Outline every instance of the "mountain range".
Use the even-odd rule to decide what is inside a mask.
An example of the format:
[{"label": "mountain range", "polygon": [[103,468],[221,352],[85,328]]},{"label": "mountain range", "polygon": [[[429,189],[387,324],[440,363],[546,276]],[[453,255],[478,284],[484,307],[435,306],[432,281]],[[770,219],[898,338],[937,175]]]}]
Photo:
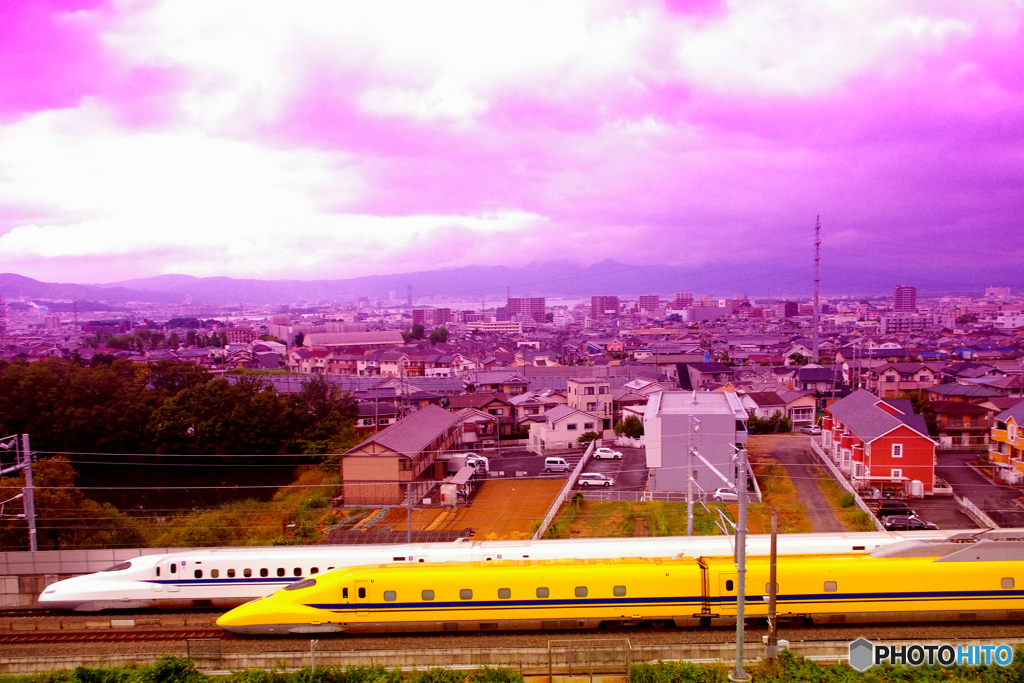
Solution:
[{"label": "mountain range", "polygon": [[[210,305],[245,304],[284,304],[340,300],[363,296],[386,300],[393,291],[398,301],[405,301],[410,287],[415,302],[425,298],[476,301],[488,298],[544,296],[551,298],[588,298],[593,295],[636,295],[657,292],[664,298],[681,291],[727,297],[742,293],[752,297],[807,297],[812,293],[812,269],[791,264],[713,265],[691,268],[662,265],[635,266],[608,260],[588,266],[565,262],[535,263],[516,268],[504,266],[474,266],[408,273],[319,280],[270,280],[166,275],[101,284],[49,283],[10,273],[0,274],[0,295],[9,298],[115,303],[132,301],[161,304],[190,303]],[[889,276],[873,275],[846,282],[829,281],[823,292],[875,295],[889,293],[895,282]]]}]

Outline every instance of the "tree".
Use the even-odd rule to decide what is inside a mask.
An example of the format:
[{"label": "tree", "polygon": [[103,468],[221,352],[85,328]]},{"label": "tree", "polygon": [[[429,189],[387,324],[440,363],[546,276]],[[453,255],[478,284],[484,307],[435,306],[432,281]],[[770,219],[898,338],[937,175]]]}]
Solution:
[{"label": "tree", "polygon": [[186,346],[192,347],[197,345],[197,334],[195,330],[189,329],[186,333]]},{"label": "tree", "polygon": [[294,346],[299,347],[303,346],[305,337],[304,333],[300,331],[296,334],[294,342]]},{"label": "tree", "polygon": [[229,454],[268,455],[288,452],[291,438],[295,433],[294,414],[287,399],[280,396],[271,385],[265,385],[257,378],[242,376],[235,385],[219,379],[185,389],[166,401],[154,412],[146,431],[153,452],[160,453],[224,455]]},{"label": "tree", "polygon": [[425,330],[423,325],[419,323],[414,323],[411,328],[410,333],[410,337],[413,339],[420,340],[424,338],[424,334]]},{"label": "tree", "polygon": [[[75,549],[93,547],[141,547],[146,542],[136,521],[107,504],[102,505],[87,497],[73,485],[77,474],[66,458],[50,458],[36,461],[33,465],[33,476],[38,546],[40,550]],[[0,521],[0,551],[24,550],[28,548],[28,534],[24,520],[8,518],[6,514]],[[5,500],[18,494],[24,482],[23,473],[17,476],[0,479],[0,497]],[[22,512],[20,500],[4,511],[17,514]]]},{"label": "tree", "polygon": [[580,444],[585,446],[593,441],[599,437],[598,433],[594,431],[589,431],[584,433],[577,439]]},{"label": "tree", "polygon": [[444,327],[439,327],[432,330],[429,336],[429,340],[432,345],[446,342],[449,336],[449,331]]},{"label": "tree", "polygon": [[636,415],[629,415],[622,421],[622,433],[628,437],[633,439],[637,439],[644,435],[644,431],[643,422]]},{"label": "tree", "polygon": [[169,347],[177,348],[180,344],[180,339],[178,334],[176,331],[172,331],[168,336],[167,342]]}]

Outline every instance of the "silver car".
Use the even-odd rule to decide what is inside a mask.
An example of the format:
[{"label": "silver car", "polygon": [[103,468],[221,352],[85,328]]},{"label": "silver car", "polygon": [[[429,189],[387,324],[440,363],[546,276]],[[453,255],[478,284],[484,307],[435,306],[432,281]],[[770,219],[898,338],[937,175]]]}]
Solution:
[{"label": "silver car", "polygon": [[579,476],[577,483],[579,487],[602,486],[609,487],[614,484],[614,479],[603,474],[599,473],[584,473]]}]

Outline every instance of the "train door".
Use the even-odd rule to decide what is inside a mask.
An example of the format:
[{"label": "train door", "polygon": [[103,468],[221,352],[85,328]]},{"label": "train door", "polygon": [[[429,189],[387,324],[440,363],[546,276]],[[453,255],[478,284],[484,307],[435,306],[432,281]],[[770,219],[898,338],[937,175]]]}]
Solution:
[{"label": "train door", "polygon": [[719,594],[722,614],[736,614],[737,586],[737,573],[721,573],[719,576]]},{"label": "train door", "polygon": [[355,591],[356,613],[357,616],[367,616],[368,612],[365,605],[369,602],[368,593],[368,581],[355,581]]}]

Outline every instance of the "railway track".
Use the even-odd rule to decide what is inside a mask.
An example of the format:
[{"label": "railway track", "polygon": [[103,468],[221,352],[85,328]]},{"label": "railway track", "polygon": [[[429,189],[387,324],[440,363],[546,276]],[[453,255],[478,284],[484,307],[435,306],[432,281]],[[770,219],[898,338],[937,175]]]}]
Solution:
[{"label": "railway track", "polygon": [[118,631],[20,631],[0,633],[0,644],[47,644],[96,642],[117,643],[143,641],[184,640],[195,638],[215,638],[224,639],[230,635],[217,627],[202,629],[169,629]]}]

